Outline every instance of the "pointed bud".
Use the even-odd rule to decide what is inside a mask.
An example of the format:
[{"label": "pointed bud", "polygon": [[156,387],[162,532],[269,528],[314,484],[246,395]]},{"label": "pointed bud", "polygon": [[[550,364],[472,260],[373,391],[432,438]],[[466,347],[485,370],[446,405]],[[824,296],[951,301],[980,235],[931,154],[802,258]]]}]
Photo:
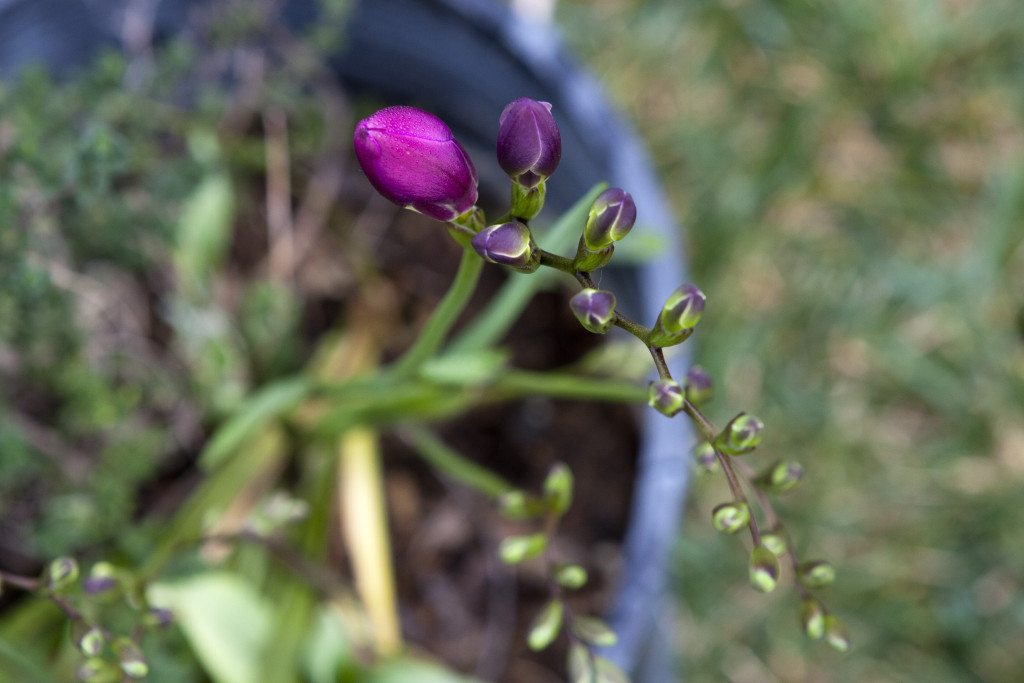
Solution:
[{"label": "pointed bud", "polygon": [[561,155],[561,138],[549,104],[523,97],[515,100],[506,106],[500,115],[497,142],[497,156],[499,164],[514,182],[528,188],[535,187],[554,172],[559,163]]},{"label": "pointed bud", "polygon": [[586,330],[599,334],[604,334],[612,327],[615,320],[615,312],[616,300],[614,294],[610,291],[585,288],[571,298],[570,303],[571,310]]},{"label": "pointed bud", "polygon": [[450,129],[436,116],[412,107],[398,106],[380,110],[370,117],[359,122],[355,130],[354,143],[356,157],[368,180],[381,195],[398,205],[415,210],[441,221],[450,221],[472,209],[477,201],[477,173],[467,153],[455,139]]},{"label": "pointed bud", "polygon": [[649,393],[648,404],[666,416],[672,417],[680,412],[683,408],[684,400],[682,388],[676,381],[666,379],[651,382],[649,386]]},{"label": "pointed bud", "polygon": [[750,516],[749,506],[744,502],[738,501],[719,504],[712,510],[713,526],[721,533],[734,534],[749,526]]},{"label": "pointed bud", "polygon": [[618,641],[617,635],[606,622],[596,617],[584,616],[575,616],[572,622],[572,628],[575,634],[583,641],[598,647],[610,647]]},{"label": "pointed bud", "polygon": [[713,394],[713,382],[710,376],[701,366],[693,365],[688,371],[684,381],[684,392],[686,399],[696,406],[706,404],[711,398]]},{"label": "pointed bud", "polygon": [[708,441],[702,441],[694,448],[693,455],[694,459],[698,467],[703,471],[707,473],[716,472],[720,465],[718,458],[713,446]]},{"label": "pointed bud", "polygon": [[598,251],[624,238],[631,231],[636,219],[636,206],[631,195],[620,188],[609,188],[598,196],[591,207],[584,230],[584,239],[586,248],[591,251]]},{"label": "pointed bud", "polygon": [[782,533],[774,531],[761,533],[761,544],[778,557],[780,557],[787,552],[788,546],[785,536]]},{"label": "pointed bud", "polygon": [[798,568],[798,578],[802,584],[808,588],[822,588],[831,584],[835,579],[835,570],[833,566],[826,561],[820,560],[802,563]]},{"label": "pointed bud", "polygon": [[806,636],[812,639],[819,639],[825,634],[825,622],[826,612],[824,606],[815,598],[809,597],[802,600],[799,609],[799,616],[802,628]]},{"label": "pointed bud", "polygon": [[507,564],[517,564],[540,556],[547,548],[548,538],[543,532],[524,536],[512,536],[503,540],[499,546],[498,551],[500,558]]},{"label": "pointed bud", "polygon": [[552,513],[561,516],[568,510],[572,503],[574,481],[572,472],[566,464],[559,462],[552,466],[543,484],[544,498]]},{"label": "pointed bud", "polygon": [[824,617],[824,631],[825,637],[830,646],[840,652],[844,652],[848,651],[851,645],[851,641],[849,631],[843,622],[836,616],[829,614]]},{"label": "pointed bud", "polygon": [[727,455],[741,455],[752,451],[760,443],[764,426],[762,422],[754,416],[746,413],[741,413],[733,419],[716,439],[714,444]]},{"label": "pointed bud", "polygon": [[751,552],[749,564],[749,577],[751,585],[760,592],[767,593],[772,591],[776,587],[780,573],[780,566],[776,555],[769,549],[763,546],[757,546]]},{"label": "pointed bud", "polygon": [[47,584],[51,590],[59,591],[68,587],[76,581],[79,575],[79,569],[76,561],[70,557],[60,557],[53,560],[49,565],[47,569]]},{"label": "pointed bud", "polygon": [[504,265],[523,273],[531,273],[537,270],[540,264],[540,251],[534,242],[529,229],[524,223],[516,221],[488,226],[473,238],[471,244],[480,256],[490,262]]},{"label": "pointed bud", "polygon": [[693,284],[685,284],[673,292],[665,303],[647,340],[649,345],[662,347],[674,345],[686,340],[692,333],[693,329],[699,321],[705,307],[706,298],[703,292]]},{"label": "pointed bud", "polygon": [[528,646],[535,651],[540,651],[548,647],[557,636],[561,628],[564,612],[564,605],[561,600],[553,599],[547,603],[535,617],[530,626],[527,637]]},{"label": "pointed bud", "polygon": [[122,637],[117,639],[113,643],[113,649],[122,671],[131,678],[144,678],[148,673],[148,666],[141,651],[136,643],[128,638]]},{"label": "pointed bud", "polygon": [[754,480],[755,485],[765,491],[778,494],[792,490],[802,480],[804,473],[802,466],[794,461],[780,460],[767,469]]},{"label": "pointed bud", "polygon": [[588,575],[585,569],[578,565],[570,565],[557,566],[554,572],[555,581],[560,585],[569,589],[579,589],[587,583],[588,579]]}]

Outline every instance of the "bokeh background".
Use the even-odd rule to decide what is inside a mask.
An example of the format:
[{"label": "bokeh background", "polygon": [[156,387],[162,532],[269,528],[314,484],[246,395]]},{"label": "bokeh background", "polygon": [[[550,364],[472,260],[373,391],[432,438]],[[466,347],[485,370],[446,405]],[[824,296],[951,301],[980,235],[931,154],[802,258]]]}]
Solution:
[{"label": "bokeh background", "polygon": [[557,10],[571,43],[642,132],[684,227],[693,279],[709,294],[695,356],[718,379],[719,396],[709,411],[745,408],[764,418],[768,431],[757,458],[795,457],[808,469],[805,484],[780,504],[802,555],[833,560],[839,577],[824,599],[851,627],[855,648],[841,657],[798,636],[794,595],[783,589],[765,599],[746,590],[734,543],[709,532],[708,510],[723,494],[720,480],[706,477],[696,485],[673,573],[683,611],[680,644],[687,681],[1015,681],[1024,677],[1024,505],[1024,70],[1024,13],[1015,2],[917,1],[827,3],[808,0],[566,1]]}]

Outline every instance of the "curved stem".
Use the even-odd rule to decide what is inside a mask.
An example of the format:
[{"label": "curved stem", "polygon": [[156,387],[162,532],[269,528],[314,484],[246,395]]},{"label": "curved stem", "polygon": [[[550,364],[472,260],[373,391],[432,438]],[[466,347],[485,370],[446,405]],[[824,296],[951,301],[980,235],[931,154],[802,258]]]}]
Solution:
[{"label": "curved stem", "polygon": [[435,354],[454,325],[472,295],[484,264],[483,260],[470,248],[465,248],[454,281],[414,344],[392,365],[391,372],[398,376],[411,374],[428,359]]}]

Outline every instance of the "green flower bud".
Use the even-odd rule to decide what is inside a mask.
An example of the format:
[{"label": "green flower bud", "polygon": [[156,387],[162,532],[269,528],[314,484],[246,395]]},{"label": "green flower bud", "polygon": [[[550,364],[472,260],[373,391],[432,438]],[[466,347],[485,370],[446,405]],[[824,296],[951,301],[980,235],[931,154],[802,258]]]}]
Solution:
[{"label": "green flower bud", "polygon": [[797,462],[780,460],[775,463],[754,480],[755,485],[764,490],[771,493],[783,493],[793,489],[802,480],[804,473],[802,466]]},{"label": "green flower bud", "polygon": [[575,616],[572,622],[572,628],[575,634],[583,641],[598,647],[610,647],[618,641],[617,635],[606,622],[596,617],[584,616]]},{"label": "green flower bud", "polygon": [[659,318],[660,323],[665,332],[674,333],[694,328],[701,318],[706,302],[706,296],[699,288],[692,284],[684,284],[672,293],[664,305]]},{"label": "green flower bud", "polygon": [[761,533],[761,541],[762,545],[770,550],[778,557],[780,557],[787,552],[788,546],[785,535],[772,531]]},{"label": "green flower bud", "polygon": [[538,185],[529,188],[517,183],[512,183],[510,214],[519,220],[528,221],[537,216],[541,211],[544,205],[546,194],[546,183],[542,181]]},{"label": "green flower bud", "polygon": [[751,585],[758,591],[766,593],[771,592],[776,587],[780,573],[780,566],[776,555],[769,549],[763,546],[757,546],[751,552],[749,564],[749,577]]},{"label": "green flower bud", "polygon": [[547,547],[548,537],[542,533],[530,534],[532,535],[512,536],[504,539],[499,546],[498,551],[500,558],[507,564],[518,564],[527,560],[535,558],[543,554]]},{"label": "green flower bud", "polygon": [[584,568],[575,564],[557,566],[554,572],[554,580],[560,585],[566,588],[575,590],[580,588],[586,584],[588,580],[588,574]]},{"label": "green flower bud", "polygon": [[101,628],[93,627],[87,629],[77,640],[76,645],[82,653],[88,656],[97,656],[102,652],[106,639]]},{"label": "green flower bud", "polygon": [[50,562],[48,567],[46,576],[47,584],[51,590],[56,591],[62,590],[72,585],[77,579],[79,575],[79,569],[76,561],[70,557],[59,557]]},{"label": "green flower bud", "polygon": [[121,583],[120,571],[109,562],[98,562],[91,567],[87,576],[83,579],[82,586],[84,592],[94,598],[111,597],[113,592]]},{"label": "green flower bud", "polygon": [[76,670],[76,676],[78,680],[90,683],[118,683],[121,679],[121,674],[116,665],[112,663],[97,657],[90,657]]},{"label": "green flower bud", "polygon": [[750,521],[750,513],[749,506],[744,501],[735,501],[717,505],[712,512],[714,528],[722,533],[735,534],[748,526]]},{"label": "green flower bud", "polygon": [[587,288],[574,295],[570,301],[570,308],[586,330],[599,334],[604,334],[612,327],[615,320],[615,310],[616,300],[614,294],[608,291]]},{"label": "green flower bud", "polygon": [[806,636],[812,639],[820,639],[825,633],[825,622],[826,612],[824,606],[815,598],[809,597],[801,601],[799,609],[799,616],[802,628]]},{"label": "green flower bud", "polygon": [[824,631],[825,637],[830,646],[840,652],[844,652],[848,651],[851,645],[851,641],[849,631],[843,622],[836,616],[829,614],[824,617]]},{"label": "green flower bud", "polygon": [[519,520],[531,519],[540,516],[544,511],[544,504],[536,498],[520,490],[512,490],[501,495],[497,500],[500,514],[508,519]]},{"label": "green flower bud", "polygon": [[501,264],[523,273],[531,273],[537,270],[540,264],[540,251],[534,242],[530,230],[523,222],[512,221],[486,227],[471,239],[471,244],[480,256],[489,262]]},{"label": "green flower bud", "polygon": [[698,467],[703,471],[709,473],[715,472],[720,466],[717,455],[713,446],[708,441],[700,441],[694,449],[693,454],[694,459]]},{"label": "green flower bud", "polygon": [[809,588],[821,588],[830,585],[835,580],[835,570],[833,566],[826,561],[819,560],[802,563],[798,568],[798,578],[803,585]]},{"label": "green flower bud", "polygon": [[680,412],[683,408],[684,400],[682,387],[674,380],[666,380],[651,381],[649,388],[649,395],[648,404],[666,416],[672,417]]},{"label": "green flower bud", "polygon": [[764,424],[755,416],[742,412],[733,419],[716,439],[714,444],[727,455],[741,455],[754,450],[761,440]]},{"label": "green flower bud", "polygon": [[561,628],[564,614],[564,605],[561,600],[555,599],[548,602],[535,617],[528,631],[527,640],[528,646],[535,651],[540,651],[548,647],[557,636]]},{"label": "green flower bud", "polygon": [[565,463],[555,463],[549,472],[543,484],[544,498],[550,509],[554,514],[561,516],[568,510],[572,502],[573,490],[573,473]]},{"label": "green flower bud", "polygon": [[597,197],[590,210],[583,235],[587,248],[592,251],[600,250],[624,238],[631,231],[636,219],[636,206],[630,194],[618,188],[608,188]]},{"label": "green flower bud", "polygon": [[713,394],[713,382],[711,378],[704,369],[699,366],[695,365],[688,370],[684,383],[684,392],[686,399],[696,406],[702,405],[708,402],[711,398]]},{"label": "green flower bud", "polygon": [[135,642],[128,638],[122,637],[115,640],[112,645],[122,671],[131,678],[144,678],[148,673],[148,666],[141,651]]}]

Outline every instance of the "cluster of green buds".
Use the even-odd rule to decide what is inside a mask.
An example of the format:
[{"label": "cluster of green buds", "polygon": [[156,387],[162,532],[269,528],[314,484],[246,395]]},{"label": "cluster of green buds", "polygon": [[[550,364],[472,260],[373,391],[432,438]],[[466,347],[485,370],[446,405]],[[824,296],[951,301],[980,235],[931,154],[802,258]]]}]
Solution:
[{"label": "cluster of green buds", "polygon": [[[547,183],[561,159],[561,139],[550,104],[520,97],[500,112],[496,151],[499,164],[511,180],[510,209],[501,219],[489,225],[476,204],[477,175],[471,161],[446,126],[432,115],[409,107],[392,107],[360,122],[355,135],[356,156],[374,187],[390,200],[448,223],[449,230],[461,246],[472,249],[484,260],[527,275],[546,265],[574,278],[581,288],[569,301],[570,310],[586,330],[603,335],[616,326],[638,338],[648,349],[659,375],[648,387],[648,405],[669,418],[685,413],[697,427],[701,438],[693,455],[703,471],[724,471],[733,499],[715,507],[712,515],[715,528],[728,535],[748,530],[754,546],[749,558],[750,583],[763,593],[774,589],[780,577],[780,557],[789,557],[797,573],[804,630],[813,637],[826,636],[831,645],[844,650],[850,642],[837,618],[825,612],[808,591],[821,587],[831,576],[819,565],[799,564],[766,495],[790,492],[801,480],[804,472],[798,463],[783,459],[756,476],[742,459],[760,445],[765,425],[755,416],[742,411],[718,431],[700,410],[713,396],[713,383],[706,371],[694,365],[680,384],[672,376],[662,351],[689,339],[705,310],[706,296],[695,284],[683,284],[669,295],[650,329],[618,312],[615,294],[598,288],[590,275],[610,262],[616,245],[632,231],[638,217],[634,198],[622,188],[606,188],[591,202],[573,257],[550,253],[539,247],[528,224],[543,210]],[[550,530],[571,500],[572,476],[557,468],[546,481],[544,495],[538,498],[517,491],[502,498],[503,513],[518,519],[545,519],[544,530],[506,538],[499,551],[503,561],[513,564],[550,556]],[[579,670],[586,680],[617,680],[602,673],[610,663],[598,665],[590,649],[608,640],[601,629],[582,618],[571,619],[559,592],[537,616],[528,641],[535,650],[548,646],[565,623],[570,623],[570,669]],[[582,568],[552,569],[557,591],[581,584]],[[741,482],[756,492],[758,505],[773,527],[762,533]]]}]

